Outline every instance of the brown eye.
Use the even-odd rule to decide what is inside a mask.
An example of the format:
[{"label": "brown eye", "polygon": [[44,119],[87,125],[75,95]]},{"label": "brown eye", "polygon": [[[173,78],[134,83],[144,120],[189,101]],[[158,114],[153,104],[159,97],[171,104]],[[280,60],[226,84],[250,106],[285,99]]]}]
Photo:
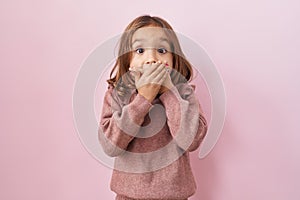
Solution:
[{"label": "brown eye", "polygon": [[145,51],[144,50],[143,48],[139,48],[135,50],[137,52],[135,53],[141,54]]},{"label": "brown eye", "polygon": [[162,54],[168,53],[166,52],[168,51],[164,48],[159,48],[157,51]]}]

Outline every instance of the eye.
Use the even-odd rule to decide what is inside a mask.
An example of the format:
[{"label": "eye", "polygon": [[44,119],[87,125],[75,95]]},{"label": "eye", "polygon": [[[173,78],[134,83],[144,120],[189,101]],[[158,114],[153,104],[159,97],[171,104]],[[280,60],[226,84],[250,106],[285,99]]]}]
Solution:
[{"label": "eye", "polygon": [[162,54],[168,53],[166,52],[168,51],[164,48],[161,48],[157,49],[158,52]]},{"label": "eye", "polygon": [[135,51],[136,53],[141,54],[145,51],[144,50],[143,48],[137,48]]}]

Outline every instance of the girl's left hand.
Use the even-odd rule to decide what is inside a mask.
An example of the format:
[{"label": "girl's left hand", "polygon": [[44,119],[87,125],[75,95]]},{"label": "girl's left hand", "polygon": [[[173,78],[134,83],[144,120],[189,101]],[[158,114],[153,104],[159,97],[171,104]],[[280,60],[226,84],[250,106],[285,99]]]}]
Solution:
[{"label": "girl's left hand", "polygon": [[168,70],[167,76],[164,81],[163,84],[162,84],[160,89],[158,93],[161,94],[167,91],[174,86],[174,85],[171,79],[170,74],[172,69],[170,68],[172,67],[165,67],[169,69]]}]

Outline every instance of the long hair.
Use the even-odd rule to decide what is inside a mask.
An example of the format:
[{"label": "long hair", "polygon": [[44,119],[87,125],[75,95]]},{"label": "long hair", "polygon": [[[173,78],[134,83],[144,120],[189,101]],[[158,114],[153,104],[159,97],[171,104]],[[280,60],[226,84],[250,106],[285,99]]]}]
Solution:
[{"label": "long hair", "polygon": [[110,74],[110,78],[106,81],[111,85],[114,86],[121,94],[125,87],[126,88],[134,87],[134,82],[132,77],[128,76],[128,73],[132,56],[132,47],[131,45],[133,33],[140,28],[150,26],[159,27],[163,29],[166,35],[169,39],[172,55],[173,65],[173,69],[170,75],[174,84],[187,81],[191,81],[193,77],[193,70],[190,63],[186,59],[182,51],[177,37],[173,29],[168,22],[161,18],[153,16],[147,15],[143,15],[133,20],[126,28],[119,41],[118,57]]}]

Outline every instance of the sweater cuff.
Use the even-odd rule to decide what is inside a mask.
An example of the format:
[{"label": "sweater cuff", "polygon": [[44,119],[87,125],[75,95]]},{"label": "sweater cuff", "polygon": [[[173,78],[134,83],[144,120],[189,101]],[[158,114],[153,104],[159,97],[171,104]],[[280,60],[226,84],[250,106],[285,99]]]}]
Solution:
[{"label": "sweater cuff", "polygon": [[166,105],[167,102],[171,102],[173,103],[180,100],[178,99],[181,99],[181,97],[178,91],[178,90],[174,84],[171,88],[162,94],[161,94],[159,98],[164,105]]},{"label": "sweater cuff", "polygon": [[129,104],[128,109],[129,114],[132,120],[139,125],[143,124],[144,118],[149,111],[153,106],[146,98],[138,93],[137,95],[131,103]]}]

